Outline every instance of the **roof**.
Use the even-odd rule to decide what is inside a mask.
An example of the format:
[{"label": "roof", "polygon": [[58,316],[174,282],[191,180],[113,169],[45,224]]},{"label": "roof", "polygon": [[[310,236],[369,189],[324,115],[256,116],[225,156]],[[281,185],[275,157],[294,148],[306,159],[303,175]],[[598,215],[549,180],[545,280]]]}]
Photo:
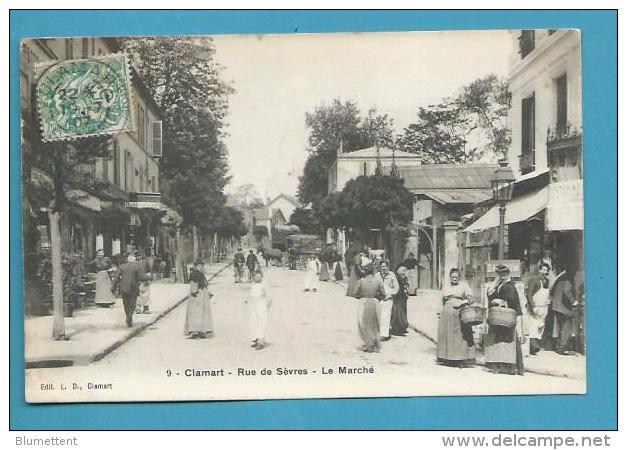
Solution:
[{"label": "roof", "polygon": [[299,204],[298,200],[294,197],[283,193],[281,193],[274,198],[268,202],[268,205],[272,204],[274,202],[280,198],[282,197],[284,198],[295,205],[296,206],[300,205]]},{"label": "roof", "polygon": [[415,193],[424,195],[441,204],[473,204],[487,200],[492,198],[492,191],[489,189],[450,189],[446,190],[426,190],[423,192],[415,192]]},{"label": "roof", "polygon": [[500,166],[493,164],[461,165],[444,164],[434,164],[406,167],[399,167],[401,176],[404,179],[406,188],[411,191],[432,189],[437,190],[462,189],[486,189],[491,190],[491,179],[495,170]]},{"label": "roof", "polygon": [[[373,146],[373,147],[358,150],[350,152],[346,152],[338,154],[338,158],[377,158],[377,148]],[[395,158],[413,158],[418,160],[422,160],[421,155],[397,150],[393,152],[391,148],[381,147],[379,149],[379,158],[392,158],[392,154],[394,153]]]}]

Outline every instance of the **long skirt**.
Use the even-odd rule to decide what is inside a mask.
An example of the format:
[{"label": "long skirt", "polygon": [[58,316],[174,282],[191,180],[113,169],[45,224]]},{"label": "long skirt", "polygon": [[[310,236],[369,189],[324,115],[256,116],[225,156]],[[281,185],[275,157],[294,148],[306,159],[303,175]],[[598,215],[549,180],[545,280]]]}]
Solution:
[{"label": "long skirt", "polygon": [[146,285],[148,286],[141,285],[139,289],[140,293],[137,300],[136,307],[136,312],[142,312],[144,308],[149,307],[150,303],[150,288],[151,284]]},{"label": "long skirt", "polygon": [[335,281],[342,281],[343,279],[343,275],[341,265],[341,264],[339,261],[335,263],[334,275]]},{"label": "long skirt", "polygon": [[268,310],[266,300],[263,296],[257,298],[253,298],[250,303],[250,336],[251,340],[263,341],[265,338],[267,324]]},{"label": "long skirt", "polygon": [[104,270],[98,272],[96,276],[96,282],[95,303],[101,305],[110,305],[116,302],[112,290],[112,283],[108,271]]},{"label": "long skirt", "polygon": [[306,276],[304,289],[307,290],[318,290],[318,278],[317,274],[315,270],[308,270]]},{"label": "long skirt", "polygon": [[327,262],[323,261],[321,263],[321,267],[319,275],[319,280],[324,282],[325,281],[329,281],[330,279],[328,264]]},{"label": "long skirt", "polygon": [[349,275],[347,291],[346,295],[350,297],[354,297],[356,292],[359,281],[355,268],[350,269],[350,275]]},{"label": "long skirt", "polygon": [[485,349],[486,357],[486,368],[494,372],[515,375],[524,375],[524,369],[522,349],[517,337],[516,328],[508,328],[496,326],[489,326],[488,333],[486,337],[486,345]]},{"label": "long skirt", "polygon": [[409,295],[413,296],[416,295],[418,286],[418,282],[417,278],[418,274],[418,270],[417,269],[407,270],[407,277],[409,285]]},{"label": "long skirt", "polygon": [[452,362],[458,363],[471,362],[475,359],[475,354],[474,341],[472,327],[461,322],[459,313],[459,309],[454,308],[454,302],[449,301],[444,304],[443,309],[438,325],[437,354],[438,361],[446,364]]},{"label": "long skirt", "polygon": [[214,332],[211,308],[211,300],[207,289],[201,289],[196,296],[190,296],[187,303],[186,320],[185,319],[184,333],[186,336],[191,334],[202,333],[209,333]]},{"label": "long skirt", "polygon": [[398,295],[394,297],[392,309],[390,326],[392,335],[401,336],[406,335],[408,327],[407,310],[407,297]]},{"label": "long skirt", "polygon": [[358,329],[362,344],[361,349],[367,352],[378,352],[380,348],[379,310],[379,301],[374,298],[362,298],[358,300],[357,313],[357,317]]},{"label": "long skirt", "polygon": [[382,300],[379,305],[379,326],[381,337],[385,338],[389,338],[390,334],[391,314],[392,316],[393,301],[391,298],[386,300]]}]

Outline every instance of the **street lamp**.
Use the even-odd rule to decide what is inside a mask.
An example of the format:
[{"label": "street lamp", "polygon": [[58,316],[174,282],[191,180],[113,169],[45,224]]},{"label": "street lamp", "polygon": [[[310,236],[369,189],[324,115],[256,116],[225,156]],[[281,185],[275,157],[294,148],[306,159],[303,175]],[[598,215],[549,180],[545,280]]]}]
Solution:
[{"label": "street lamp", "polygon": [[491,180],[493,199],[499,203],[499,215],[500,219],[499,224],[499,238],[498,257],[500,260],[504,259],[504,235],[505,221],[506,203],[511,200],[515,178],[513,171],[507,164],[507,160],[503,159],[498,161],[500,166],[495,172]]}]

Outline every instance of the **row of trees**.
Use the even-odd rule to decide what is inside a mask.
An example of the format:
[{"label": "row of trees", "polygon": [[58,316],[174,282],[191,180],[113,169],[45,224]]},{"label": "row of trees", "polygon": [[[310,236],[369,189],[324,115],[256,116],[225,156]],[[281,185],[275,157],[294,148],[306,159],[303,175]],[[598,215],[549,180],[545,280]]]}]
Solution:
[{"label": "row of trees", "polygon": [[160,175],[163,182],[163,189],[179,206],[183,220],[182,228],[193,233],[195,250],[198,236],[210,236],[216,233],[224,237],[245,235],[247,231],[240,212],[225,205],[224,187],[230,180],[227,150],[223,140],[225,136],[226,117],[228,112],[228,97],[235,89],[220,78],[222,68],[215,60],[215,46],[210,38],[200,38],[161,37],[155,38],[128,39],[124,43],[124,47],[131,57],[135,67],[150,91],[163,116],[163,146],[165,150],[160,163]]},{"label": "row of trees", "polygon": [[510,132],[506,120],[511,98],[507,83],[493,75],[488,75],[463,87],[457,96],[443,99],[436,104],[418,108],[417,119],[399,132],[395,131],[393,120],[386,114],[380,114],[372,107],[364,116],[355,102],[336,99],[315,109],[313,113],[306,113],[306,125],[310,129],[307,149],[308,155],[303,174],[299,179],[298,198],[302,205],[317,203],[328,194],[328,170],[334,162],[341,143],[344,153],[373,146],[387,147],[421,155],[424,163],[466,163],[484,158],[497,159],[505,155],[510,139]]}]

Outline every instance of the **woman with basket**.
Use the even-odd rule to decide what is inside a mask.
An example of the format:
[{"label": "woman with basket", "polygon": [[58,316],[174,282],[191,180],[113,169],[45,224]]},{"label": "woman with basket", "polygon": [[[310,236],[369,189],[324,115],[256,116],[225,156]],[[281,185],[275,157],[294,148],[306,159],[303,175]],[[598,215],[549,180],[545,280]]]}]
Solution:
[{"label": "woman with basket", "polygon": [[471,289],[466,283],[460,280],[460,271],[456,267],[450,270],[450,284],[443,289],[441,309],[438,313],[439,319],[438,325],[437,358],[438,363],[461,368],[470,366],[475,363],[475,353],[473,332],[471,323],[464,323],[459,315],[462,308],[470,305],[474,302]]},{"label": "woman with basket", "polygon": [[201,260],[196,260],[194,267],[190,272],[189,280],[190,284],[190,295],[187,304],[186,316],[184,328],[184,336],[194,339],[211,337],[214,331],[211,307],[211,299],[213,295],[208,289],[208,282],[204,272],[204,262]]},{"label": "woman with basket", "polygon": [[492,372],[514,375],[524,375],[524,370],[522,350],[517,334],[517,317],[522,315],[520,300],[515,285],[510,279],[510,269],[504,265],[497,265],[495,269],[498,275],[497,283],[487,291],[489,306],[488,322],[489,326],[485,344],[486,362],[486,368]]}]

